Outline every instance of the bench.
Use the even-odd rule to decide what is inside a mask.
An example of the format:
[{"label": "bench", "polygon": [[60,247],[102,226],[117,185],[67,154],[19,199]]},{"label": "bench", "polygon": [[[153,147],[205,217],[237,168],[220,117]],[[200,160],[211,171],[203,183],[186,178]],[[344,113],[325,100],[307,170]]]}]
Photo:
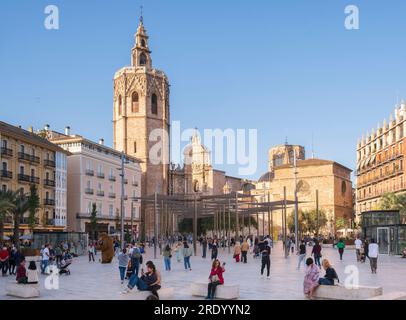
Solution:
[{"label": "bench", "polygon": [[371,298],[382,295],[383,291],[382,287],[377,287],[359,286],[356,288],[351,289],[346,287],[342,285],[337,285],[331,286],[321,285],[314,291],[314,297],[320,299],[343,300],[363,300]]},{"label": "bench", "polygon": [[[239,290],[240,288],[238,284],[236,285],[232,285],[226,284],[228,285],[221,285],[217,286],[215,296],[215,298],[220,299],[228,300],[237,299],[239,298]],[[208,284],[207,282],[195,282],[191,284],[191,291],[193,296],[200,296],[205,297],[207,296]]]},{"label": "bench", "polygon": [[406,300],[406,292],[394,291],[396,292],[393,292],[367,299],[365,300]]},{"label": "bench", "polygon": [[25,299],[32,298],[36,298],[40,296],[39,284],[25,284],[11,283],[7,285],[6,289],[6,293],[7,295]]},{"label": "bench", "polygon": [[[158,290],[159,300],[173,300],[174,298],[174,288],[160,288],[162,289]],[[135,287],[133,290],[136,300],[146,300],[148,296],[152,295],[151,291],[138,291]]]}]

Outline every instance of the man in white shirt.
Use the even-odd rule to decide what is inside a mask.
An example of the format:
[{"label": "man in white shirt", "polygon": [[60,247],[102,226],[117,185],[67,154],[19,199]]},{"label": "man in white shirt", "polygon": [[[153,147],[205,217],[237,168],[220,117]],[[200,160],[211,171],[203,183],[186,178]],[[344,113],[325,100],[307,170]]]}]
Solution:
[{"label": "man in white shirt", "polygon": [[361,259],[359,258],[361,258],[361,254],[362,242],[359,238],[358,236],[354,243],[355,245],[356,252],[356,256],[358,263]]},{"label": "man in white shirt", "polygon": [[377,267],[377,262],[379,251],[379,247],[377,243],[376,243],[374,239],[372,239],[371,242],[368,247],[368,254],[370,261],[371,270],[373,274],[375,273],[376,275]]},{"label": "man in white shirt", "polygon": [[48,246],[50,245],[46,244],[44,249],[42,251],[41,269],[41,273],[44,274],[45,274],[45,271],[49,263],[50,254]]}]

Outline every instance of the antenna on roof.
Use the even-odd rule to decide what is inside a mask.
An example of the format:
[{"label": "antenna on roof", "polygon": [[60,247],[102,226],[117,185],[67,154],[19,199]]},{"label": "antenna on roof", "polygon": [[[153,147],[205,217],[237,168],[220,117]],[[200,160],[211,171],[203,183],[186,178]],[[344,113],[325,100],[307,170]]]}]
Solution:
[{"label": "antenna on roof", "polygon": [[285,145],[288,145],[288,137],[286,135],[285,141]]},{"label": "antenna on roof", "polygon": [[312,143],[311,147],[312,151],[312,159],[316,158],[315,157],[314,148],[314,135],[312,132]]}]

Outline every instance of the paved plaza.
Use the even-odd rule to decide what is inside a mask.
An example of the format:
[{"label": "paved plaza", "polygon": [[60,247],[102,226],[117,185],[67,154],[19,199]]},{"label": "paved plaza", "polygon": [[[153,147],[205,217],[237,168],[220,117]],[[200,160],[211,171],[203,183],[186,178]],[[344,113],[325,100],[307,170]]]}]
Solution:
[{"label": "paved plaza", "polygon": [[[219,249],[219,259],[226,262],[225,282],[231,284],[240,283],[240,299],[255,300],[253,299],[271,300],[290,299],[299,300],[304,299],[302,286],[304,269],[296,270],[298,259],[296,255],[291,255],[285,260],[281,243],[277,243],[272,252],[271,275],[270,280],[260,278],[260,259],[255,259],[250,255],[247,264],[237,263],[232,259],[232,254],[228,254],[228,249]],[[117,259],[114,259],[112,264],[89,263],[86,256],[75,258],[70,268],[71,272],[69,276],[63,275],[59,277],[59,290],[45,290],[44,285],[45,276],[41,276],[41,299],[80,300],[97,300],[101,299],[116,300],[132,300],[137,299],[137,295],[133,293],[125,295],[121,294],[123,287],[120,282]],[[384,293],[396,291],[406,291],[406,260],[398,256],[380,256],[378,262],[378,271],[377,275],[372,275],[369,268],[369,263],[362,264],[356,262],[355,252],[352,248],[345,251],[343,261],[339,260],[338,252],[330,246],[322,249],[323,258],[329,259],[333,264],[342,282],[345,278],[344,268],[349,265],[358,265],[360,275],[360,285],[382,286]],[[182,263],[177,263],[175,255],[172,259],[172,272],[164,271],[163,258],[153,259],[153,248],[147,248],[147,253],[144,261],[153,260],[162,274],[162,281],[163,287],[175,287],[175,300],[197,299],[191,296],[190,283],[196,281],[207,281],[211,264],[210,259],[203,259],[199,256],[191,258],[192,271],[185,271]],[[0,279],[0,300],[16,299],[5,295],[6,284],[14,281],[14,276],[8,276]],[[309,256],[312,247],[308,247],[307,251]],[[100,252],[95,258],[100,258]]]}]

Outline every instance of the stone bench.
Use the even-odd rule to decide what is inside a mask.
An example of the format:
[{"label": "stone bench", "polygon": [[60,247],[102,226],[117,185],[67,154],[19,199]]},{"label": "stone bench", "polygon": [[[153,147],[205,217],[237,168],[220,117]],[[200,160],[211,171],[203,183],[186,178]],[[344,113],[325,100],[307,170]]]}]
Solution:
[{"label": "stone bench", "polygon": [[320,285],[314,292],[314,297],[319,299],[342,300],[363,300],[371,298],[382,295],[383,291],[382,287],[377,287],[359,286],[356,288],[351,289],[341,285],[328,286],[324,285]]},{"label": "stone bench", "polygon": [[11,283],[7,285],[6,289],[6,293],[7,295],[26,299],[31,298],[35,298],[40,296],[39,284],[25,284]]},{"label": "stone bench", "polygon": [[[160,288],[162,289],[158,290],[159,300],[173,300],[174,298],[174,288]],[[138,291],[135,287],[132,291],[134,292],[135,298],[137,300],[146,300],[148,296],[152,295],[151,291]]]},{"label": "stone bench", "polygon": [[367,299],[365,300],[406,300],[406,292],[402,292],[396,291],[397,292],[393,292]]},{"label": "stone bench", "polygon": [[[225,285],[221,285],[217,286],[215,296],[215,298],[220,299],[228,300],[237,299],[239,298],[239,290],[240,288],[238,284],[236,285],[231,285],[227,284]],[[208,284],[207,282],[195,282],[191,284],[191,291],[193,296],[200,296],[205,297],[207,296]]]}]

